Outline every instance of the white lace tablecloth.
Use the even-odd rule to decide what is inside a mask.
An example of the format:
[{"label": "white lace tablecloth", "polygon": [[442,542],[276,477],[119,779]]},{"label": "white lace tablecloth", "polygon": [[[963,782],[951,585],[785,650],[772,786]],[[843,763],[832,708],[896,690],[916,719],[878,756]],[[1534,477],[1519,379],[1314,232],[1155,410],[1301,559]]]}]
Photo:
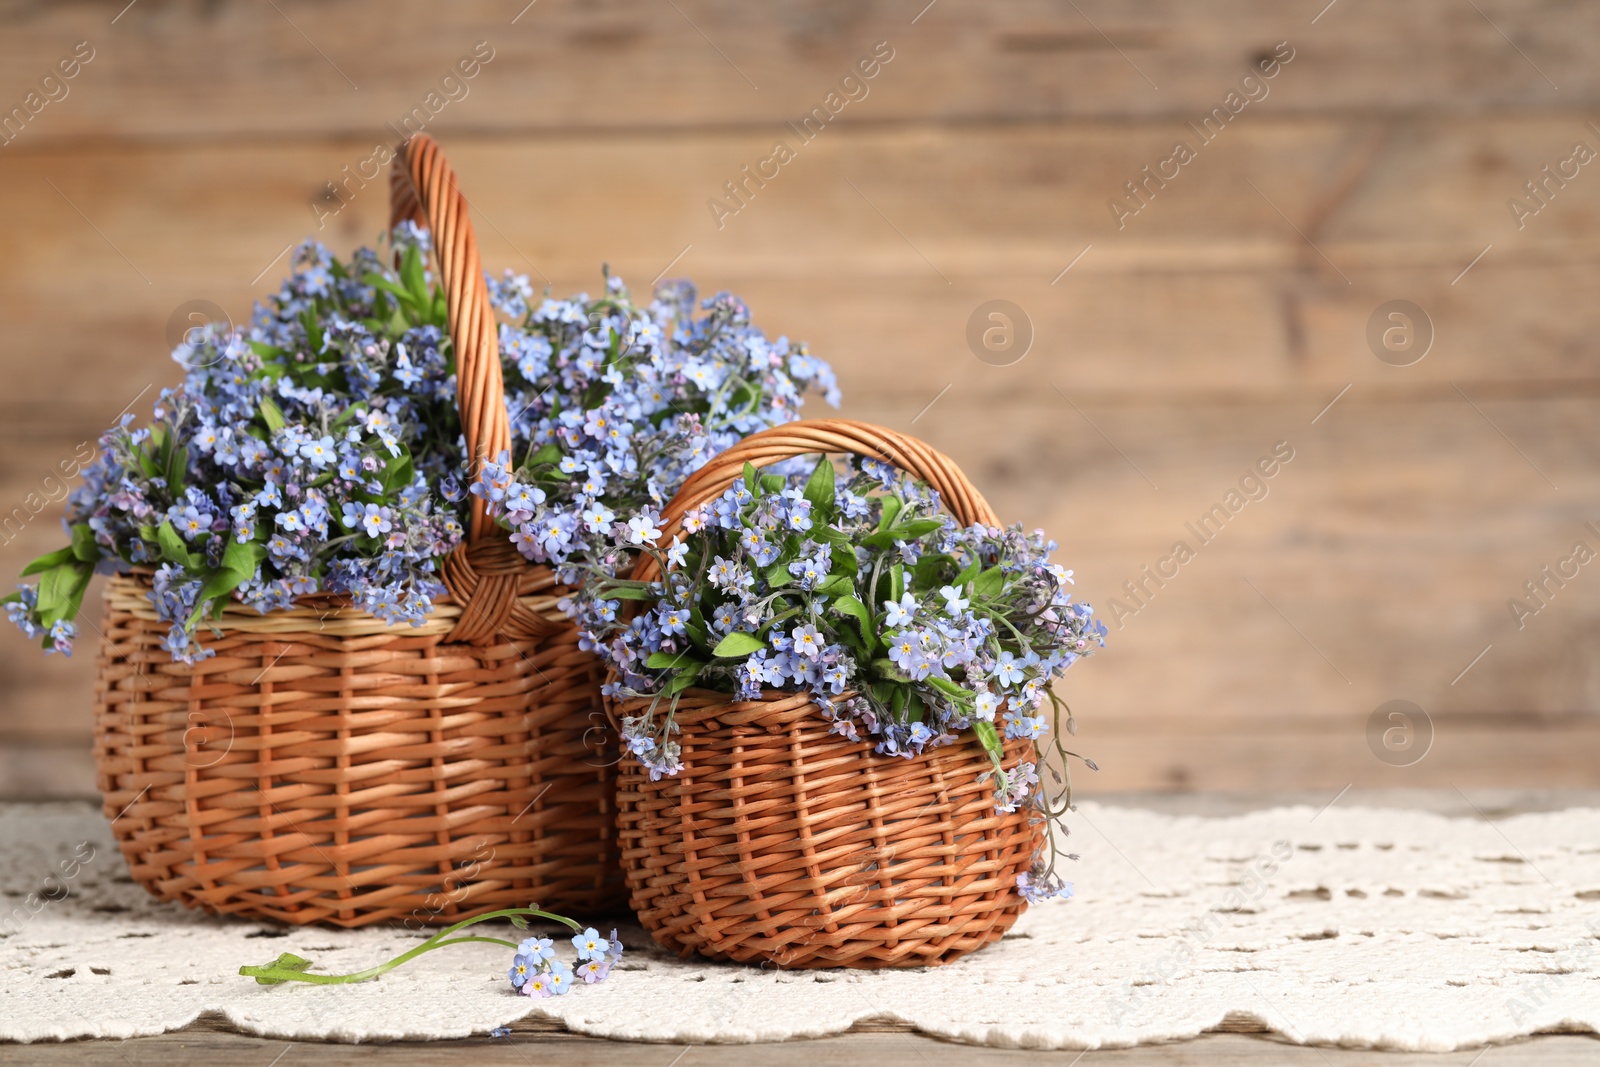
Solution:
[{"label": "white lace tablecloth", "polygon": [[[290,950],[340,973],[367,967],[416,943],[404,930],[290,929],[212,918],[156,902],[129,881],[102,817],[87,805],[0,805],[0,1039],[30,1041],[147,1035],[180,1028],[213,1011],[244,1032],[275,1038],[353,1040],[465,1037],[539,1012],[587,1035],[680,1043],[745,1042],[836,1034],[862,1019],[893,1019],[946,1039],[1004,1047],[1095,1048],[1192,1037],[1224,1022],[1251,1019],[1295,1042],[1447,1051],[1544,1031],[1600,1029],[1600,810],[1571,810],[1494,820],[1358,808],[1281,808],[1230,818],[1198,818],[1084,803],[1073,820],[1077,898],[1033,908],[1002,943],[945,968],[895,972],[789,972],[681,961],[657,951],[638,928],[622,929],[628,953],[612,981],[539,1002],[510,993],[505,951],[481,944],[434,952],[374,982],[339,987],[259,986],[235,972]],[[35,910],[27,894],[63,895]]]}]

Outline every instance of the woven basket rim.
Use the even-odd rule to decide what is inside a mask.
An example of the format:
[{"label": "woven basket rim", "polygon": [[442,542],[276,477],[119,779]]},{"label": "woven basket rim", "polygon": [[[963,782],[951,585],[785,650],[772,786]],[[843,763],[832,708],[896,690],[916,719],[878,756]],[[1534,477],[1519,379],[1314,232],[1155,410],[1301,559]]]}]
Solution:
[{"label": "woven basket rim", "polygon": [[[734,694],[691,686],[682,692],[678,709],[674,714],[674,722],[686,725],[719,724],[726,727],[753,726],[774,730],[814,716],[819,725],[832,722],[824,718],[810,693],[765,688],[760,698],[753,700],[738,700]],[[647,705],[655,695],[609,700],[607,706],[615,727],[620,729],[620,717],[631,709]],[[857,695],[856,690],[847,690],[834,699],[842,701]],[[702,706],[683,707],[683,697],[691,697]],[[1003,747],[1008,753],[1020,739],[1003,740]],[[916,758],[955,746],[940,746],[927,750]],[[959,741],[976,740],[976,736],[964,731],[959,737]],[[885,758],[900,759],[905,757],[891,756]],[[868,743],[864,736],[859,743]]]},{"label": "woven basket rim", "polygon": [[[822,716],[810,692],[769,689],[763,689],[761,697],[754,700],[744,700],[731,693],[692,686],[680,692],[674,718],[676,722],[695,724],[716,720],[728,725],[744,725],[756,722],[778,724],[813,715]],[[613,707],[619,716],[635,708],[643,708],[658,700],[672,700],[664,695],[648,694],[642,696],[613,699]],[[836,698],[842,701],[855,695],[854,691],[847,691]]]},{"label": "woven basket rim", "polygon": [[[229,597],[220,619],[208,620],[205,625],[224,631],[267,635],[314,631],[330,636],[352,637],[399,633],[414,636],[430,636],[450,633],[463,613],[463,606],[448,592],[434,599],[433,611],[417,627],[403,622],[388,623],[353,604],[344,595],[327,593],[297,596],[294,608],[276,609],[263,613]],[[109,575],[103,596],[109,608],[146,620],[163,621],[146,596],[152,587],[150,572],[138,568]],[[568,618],[556,605],[563,595],[536,593],[517,598],[528,610],[551,621],[566,623]],[[547,572],[551,586],[555,585],[554,570],[542,564],[530,564],[530,570]]]}]

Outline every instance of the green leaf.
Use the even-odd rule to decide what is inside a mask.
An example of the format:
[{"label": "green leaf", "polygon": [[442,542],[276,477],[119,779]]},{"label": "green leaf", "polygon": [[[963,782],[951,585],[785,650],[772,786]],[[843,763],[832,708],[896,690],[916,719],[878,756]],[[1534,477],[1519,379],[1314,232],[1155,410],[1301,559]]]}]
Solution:
[{"label": "green leaf", "polygon": [[412,302],[412,297],[409,291],[382,275],[375,272],[368,272],[364,278],[365,283],[380,291],[393,295],[404,306],[409,306]]},{"label": "green leaf", "polygon": [[817,524],[806,534],[813,540],[819,543],[826,542],[830,543],[836,547],[853,546],[853,542],[849,534],[832,526]]},{"label": "green leaf", "polygon": [[913,571],[911,587],[913,591],[924,592],[943,584],[941,578],[952,561],[950,556],[942,553],[925,553],[919,560]]},{"label": "green leaf", "polygon": [[855,587],[853,579],[847,575],[832,575],[816,587],[815,593],[826,596],[836,596],[853,592]]},{"label": "green leaf", "polygon": [[802,610],[798,605],[787,609],[767,619],[762,625],[761,629],[765,632],[769,633],[778,628],[779,624],[799,614]]},{"label": "green leaf", "polygon": [[657,599],[657,594],[644,583],[631,583],[625,584],[608,582],[602,588],[602,595],[607,598],[641,601],[651,601]]},{"label": "green leaf", "polygon": [[823,455],[810,477],[803,491],[804,498],[812,503],[813,508],[819,511],[826,510],[831,511],[835,501],[835,483],[836,477],[833,463],[827,456]]},{"label": "green leaf", "polygon": [[890,597],[897,602],[901,600],[905,592],[905,585],[904,564],[897,562],[891,566],[889,574],[890,578]]},{"label": "green leaf", "polygon": [[888,658],[880,658],[872,661],[872,668],[874,673],[883,678],[890,681],[904,683],[908,683],[912,680],[906,675]]},{"label": "green leaf", "polygon": [[26,577],[55,568],[76,558],[73,547],[66,547],[38,557],[21,570],[21,576]]},{"label": "green leaf", "polygon": [[746,487],[753,495],[756,491],[758,476],[756,468],[747,461],[743,467],[743,480]]},{"label": "green leaf", "polygon": [[671,653],[663,652],[654,652],[648,659],[647,666],[652,669],[662,669],[679,670],[693,666],[698,669],[704,666],[704,662],[699,660],[690,652]]},{"label": "green leaf", "polygon": [[1004,574],[1000,566],[996,565],[983,571],[974,581],[974,590],[977,595],[985,597],[991,597],[1000,595],[1004,587]]},{"label": "green leaf", "polygon": [[400,276],[411,298],[410,302],[419,312],[428,307],[430,300],[422,259],[416,245],[407,248],[402,260]]},{"label": "green leaf", "polygon": [[315,355],[320,354],[324,343],[324,332],[316,314],[313,309],[308,308],[301,314],[300,321],[306,333],[309,352]]},{"label": "green leaf", "polygon": [[765,573],[766,580],[769,587],[778,588],[791,583],[792,577],[788,571],[788,564],[780,557],[779,561],[768,567]]},{"label": "green leaf", "polygon": [[36,611],[40,620],[47,628],[56,621],[75,618],[80,611],[83,597],[93,575],[93,564],[73,559],[42,573],[37,589]]},{"label": "green leaf", "polygon": [[71,551],[74,557],[81,561],[92,564],[101,558],[100,546],[95,542],[93,529],[86,523],[78,523],[71,527],[72,544]]},{"label": "green leaf", "polygon": [[171,494],[175,497],[181,497],[186,483],[188,450],[180,445],[172,448],[167,458],[165,476]]},{"label": "green leaf", "polygon": [[921,722],[926,718],[927,707],[920,694],[914,690],[910,690],[907,697],[907,720],[913,722]]},{"label": "green leaf", "polygon": [[391,496],[410,484],[414,479],[414,466],[408,447],[402,443],[399,447],[399,455],[386,455],[384,466],[380,479],[386,494]]},{"label": "green leaf", "polygon": [[878,527],[879,531],[886,531],[894,522],[903,508],[903,503],[898,497],[892,496],[882,497],[882,510]]},{"label": "green leaf", "polygon": [[275,434],[286,427],[286,420],[282,411],[273,399],[263,396],[260,402],[260,408],[261,416],[271,432]]},{"label": "green leaf", "polygon": [[972,724],[972,728],[975,735],[992,758],[997,761],[1003,756],[1003,747],[997,729],[992,722],[981,720],[975,720]]},{"label": "green leaf", "polygon": [[667,687],[666,694],[670,696],[679,693],[693,685],[703,668],[704,664],[696,664],[678,673]]},{"label": "green leaf", "polygon": [[161,548],[163,559],[189,569],[193,569],[192,558],[181,537],[169,520],[163,522],[157,530],[157,539]]},{"label": "green leaf", "polygon": [[897,540],[910,541],[943,528],[944,521],[938,518],[924,518],[915,520],[895,526],[891,531]]},{"label": "green leaf", "polygon": [[735,658],[747,656],[766,647],[766,643],[754,634],[740,631],[735,631],[722,638],[712,651],[712,655],[719,658]]},{"label": "green leaf", "polygon": [[240,543],[231,539],[224,551],[221,566],[210,572],[204,581],[195,601],[196,606],[186,622],[186,628],[192,630],[204,615],[208,607],[215,607],[215,614],[219,615],[228,595],[255,575],[258,564],[266,555],[266,547],[254,542]]},{"label": "green leaf", "polygon": [[559,463],[564,453],[558,444],[551,442],[542,446],[527,459],[525,466],[536,466]]},{"label": "green leaf", "polygon": [[240,975],[255,978],[258,984],[266,985],[282,984],[293,979],[287,976],[305,973],[312,966],[311,961],[286,951],[270,964],[263,966],[244,966],[240,968]]},{"label": "green leaf", "polygon": [[847,594],[838,597],[833,603],[835,610],[856,619],[863,639],[869,650],[875,653],[881,650],[881,643],[878,638],[872,613],[856,596]]},{"label": "green leaf", "polygon": [[971,699],[973,694],[947,678],[931,675],[927,680],[932,686],[959,703]]},{"label": "green leaf", "polygon": [[230,540],[224,550],[221,565],[221,569],[241,576],[241,582],[253,577],[258,565],[266,556],[265,545],[252,541],[241,543],[236,540]]},{"label": "green leaf", "polygon": [[830,556],[830,574],[837,576],[841,575],[851,579],[859,575],[859,566],[853,546],[847,545],[835,547]]}]

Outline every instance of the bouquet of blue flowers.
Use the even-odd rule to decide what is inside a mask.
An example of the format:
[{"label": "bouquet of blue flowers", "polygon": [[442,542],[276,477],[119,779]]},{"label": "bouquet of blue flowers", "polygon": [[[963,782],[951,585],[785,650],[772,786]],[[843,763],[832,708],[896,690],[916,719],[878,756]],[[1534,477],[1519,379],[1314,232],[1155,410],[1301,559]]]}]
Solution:
[{"label": "bouquet of blue flowers", "polygon": [[25,572],[41,579],[8,599],[8,614],[31,636],[44,635],[46,648],[70,653],[75,618],[93,570],[129,565],[151,571],[153,605],[171,629],[165,645],[175,659],[190,663],[211,654],[193,639],[196,626],[234,598],[262,612],[293,605],[297,596],[321,592],[340,594],[385,621],[422,619],[443,591],[436,567],[463,537],[460,491],[451,489],[463,470],[454,372],[443,295],[424,269],[428,233],[404,222],[392,235],[398,266],[371,249],[361,249],[346,263],[309,241],[295,255],[296,270],[272,300],[257,307],[250,331],[209,325],[189,331],[172,355],[187,370],[182,385],[161,390],[151,425],[135,427],[131,412],[101,438],[101,451],[69,498],[66,522],[72,545],[34,561]]},{"label": "bouquet of blue flowers", "polygon": [[836,408],[840,393],[831,367],[785,337],[770,339],[752,325],[746,304],[725,292],[697,302],[695,287],[684,280],[664,283],[648,306],[636,305],[621,280],[606,274],[606,295],[532,304],[529,279],[509,274],[491,287],[491,300],[510,320],[500,331],[514,448],[487,467],[471,491],[488,499],[512,531],[511,539],[527,559],[559,565],[586,554],[591,563],[609,546],[616,522],[643,521],[660,508],[688,475],[743,436],[797,418],[807,387],[817,387]]},{"label": "bouquet of blue flowers", "polygon": [[[806,693],[834,732],[852,740],[871,738],[878,753],[909,758],[973,735],[990,755],[995,805],[1003,813],[1027,806],[1044,818],[1059,818],[1071,803],[1062,734],[1075,731],[1070,712],[1051,687],[1054,677],[1103,644],[1106,628],[1071,592],[1072,572],[1049,560],[1056,545],[1041,534],[980,523],[964,526],[941,511],[938,493],[888,464],[870,458],[848,461],[841,478],[833,460],[823,456],[807,477],[761,473],[745,463],[743,477],[715,499],[686,510],[676,531],[639,521],[615,530],[613,557],[602,562],[569,602],[585,644],[600,653],[616,673],[607,693],[641,711],[621,719],[624,742],[655,781],[682,768],[673,715],[679,696],[691,687],[729,693],[732,700],[754,701],[773,690]],[[1054,874],[1053,852],[1020,878],[1019,889],[1030,901],[1071,892]],[[1033,741],[1035,758],[1007,769],[1001,761],[1006,739]],[[632,553],[649,558],[642,577],[613,577]]]},{"label": "bouquet of blue flowers", "polygon": [[[265,613],[315,593],[336,594],[386,622],[421,623],[442,593],[440,562],[462,541],[468,474],[445,297],[425,266],[430,234],[406,221],[393,230],[390,257],[363,247],[344,263],[311,241],[295,253],[295,270],[271,301],[258,306],[249,330],[208,326],[191,331],[172,355],[187,370],[181,386],[162,390],[151,425],[134,427],[131,413],[102,438],[100,453],[68,500],[70,545],[34,561],[23,573],[40,579],[6,599],[10,618],[49,650],[70,653],[82,598],[94,569],[130,565],[151,571],[153,604],[171,628],[165,644],[175,660],[192,663],[211,654],[193,635],[232,598]],[[802,388],[815,383],[837,404],[833,371],[799,344],[765,338],[737,298],[721,293],[697,309],[692,285],[668,282],[648,307],[636,307],[619,279],[607,276],[606,296],[529,304],[532,289],[524,276],[490,283],[491,301],[506,316],[498,335],[516,462],[505,452],[472,487],[503,508],[519,548],[532,561],[562,563],[609,537],[612,521],[665,499],[688,474],[745,433],[797,417]]]}]

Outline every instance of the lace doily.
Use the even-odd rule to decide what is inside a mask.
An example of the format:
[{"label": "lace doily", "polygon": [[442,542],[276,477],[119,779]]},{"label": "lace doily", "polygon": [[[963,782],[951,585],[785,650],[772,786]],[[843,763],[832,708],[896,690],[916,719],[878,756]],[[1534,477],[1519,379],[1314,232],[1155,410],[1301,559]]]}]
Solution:
[{"label": "lace doily", "polygon": [[895,972],[787,972],[677,960],[656,950],[639,928],[622,928],[628,952],[611,981],[539,1002],[510,993],[506,953],[492,946],[457,947],[430,954],[374,982],[336,987],[258,986],[235,971],[292,950],[331,972],[361,969],[406,949],[418,936],[401,930],[286,929],[210,917],[156,902],[129,880],[102,817],[87,805],[0,805],[0,1040],[28,1041],[149,1035],[182,1027],[213,1011],[245,1033],[292,1039],[372,1040],[460,1037],[541,1013],[587,1036],[684,1043],[765,1041],[839,1033],[861,1019],[893,1019],[942,1038],[1003,1047],[1094,1048],[1191,1037],[1224,1023],[1251,1019],[1293,1041],[1443,1052],[1543,1031],[1600,1029],[1600,811],[1577,809],[1489,821],[1398,810],[1282,808],[1229,818],[1198,818],[1084,803],[1073,819],[1077,898],[1033,908],[1003,942],[946,968]]}]

